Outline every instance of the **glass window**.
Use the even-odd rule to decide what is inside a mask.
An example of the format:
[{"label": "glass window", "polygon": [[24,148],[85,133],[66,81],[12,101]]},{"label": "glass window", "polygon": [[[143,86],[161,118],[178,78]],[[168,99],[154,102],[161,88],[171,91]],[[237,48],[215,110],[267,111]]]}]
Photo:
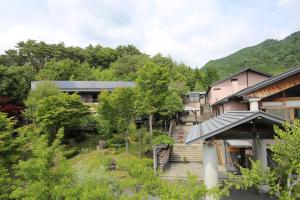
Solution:
[{"label": "glass window", "polygon": [[267,113],[268,113],[275,116],[280,118],[286,120],[290,121],[294,119],[293,118],[294,110],[290,108],[276,108],[272,109],[267,109]]},{"label": "glass window", "polygon": [[294,113],[295,120],[296,119],[300,119],[300,108],[295,108]]},{"label": "glass window", "polygon": [[267,109],[267,113],[268,113],[275,116],[280,118],[285,119],[285,109]]}]

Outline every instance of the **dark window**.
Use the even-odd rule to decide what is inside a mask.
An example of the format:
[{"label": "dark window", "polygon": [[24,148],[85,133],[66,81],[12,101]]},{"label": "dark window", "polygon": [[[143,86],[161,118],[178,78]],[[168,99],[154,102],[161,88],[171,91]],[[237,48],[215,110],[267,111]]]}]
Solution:
[{"label": "dark window", "polygon": [[232,83],[234,81],[238,81],[238,78],[234,77],[235,78],[231,78]]},{"label": "dark window", "polygon": [[295,120],[296,119],[300,119],[300,108],[295,108],[294,113]]},{"label": "dark window", "polygon": [[214,92],[216,90],[221,90],[221,88],[213,88]]}]

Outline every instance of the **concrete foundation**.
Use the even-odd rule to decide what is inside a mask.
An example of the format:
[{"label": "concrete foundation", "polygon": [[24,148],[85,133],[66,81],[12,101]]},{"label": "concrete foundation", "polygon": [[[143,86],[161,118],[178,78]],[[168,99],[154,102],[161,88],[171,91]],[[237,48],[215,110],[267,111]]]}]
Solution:
[{"label": "concrete foundation", "polygon": [[[204,175],[204,182],[207,188],[210,189],[218,185],[218,164],[217,153],[215,145],[211,142],[205,142],[203,145],[203,151],[204,159],[203,157]],[[210,196],[208,196],[207,195],[206,200],[213,200],[215,199]]]}]

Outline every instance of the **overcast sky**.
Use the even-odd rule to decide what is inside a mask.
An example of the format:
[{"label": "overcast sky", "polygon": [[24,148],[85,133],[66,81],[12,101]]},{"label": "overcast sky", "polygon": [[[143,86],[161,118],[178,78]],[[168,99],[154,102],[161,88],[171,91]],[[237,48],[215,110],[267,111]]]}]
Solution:
[{"label": "overcast sky", "polygon": [[153,55],[159,52],[165,55],[169,55],[177,61],[182,61],[194,67],[201,67],[208,61],[226,56],[244,47],[257,44],[268,38],[281,39],[296,31],[300,30],[300,0],[181,0],[150,0],[146,1],[140,0],[133,1],[127,0],[0,0],[0,53],[9,48],[13,48],[18,41],[30,39],[41,40],[51,43],[63,42],[67,45],[80,46],[84,47],[90,44],[100,44],[105,46],[114,47],[121,44],[134,44],[145,53]]}]

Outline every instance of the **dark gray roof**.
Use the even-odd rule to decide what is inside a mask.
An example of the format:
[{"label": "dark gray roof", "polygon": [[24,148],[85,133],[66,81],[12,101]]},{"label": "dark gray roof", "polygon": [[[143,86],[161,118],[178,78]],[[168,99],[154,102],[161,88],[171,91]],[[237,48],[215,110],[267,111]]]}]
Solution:
[{"label": "dark gray roof", "polygon": [[[58,86],[61,91],[78,92],[82,92],[86,91],[90,92],[93,91],[97,92],[102,90],[106,90],[110,91],[116,88],[123,87],[133,87],[136,85],[135,82],[115,81],[49,81],[54,83]],[[31,90],[35,89],[36,85],[43,81],[32,81],[31,84]]]},{"label": "dark gray roof", "polygon": [[244,72],[249,71],[255,72],[255,73],[263,75],[263,76],[272,77],[272,75],[264,72],[259,71],[250,67],[246,68],[245,68],[238,72],[230,76],[218,81],[213,83],[210,87],[212,87],[218,84],[234,77]]},{"label": "dark gray roof", "polygon": [[270,78],[266,80],[254,85],[244,89],[240,91],[233,95],[239,97],[240,97],[246,94],[248,94],[259,89],[272,84],[279,81],[284,79],[290,76],[295,74],[300,73],[300,65],[298,65],[298,66],[287,71],[283,73],[276,76]]},{"label": "dark gray roof", "polygon": [[198,92],[194,91],[193,92],[189,92],[185,94],[187,95],[194,94],[205,95],[207,93],[204,91]]},{"label": "dark gray roof", "polygon": [[234,94],[224,98],[214,103],[214,105],[226,102],[230,99],[235,98],[241,97],[257,90],[270,85],[276,82],[284,79],[290,76],[295,74],[300,73],[300,65],[298,65],[298,66],[287,71],[283,73],[276,76],[270,78],[266,80],[241,90]]},{"label": "dark gray roof", "polygon": [[265,118],[275,123],[276,123],[280,124],[284,122],[283,120],[272,115],[266,113],[262,111],[230,111],[232,112],[227,112],[219,116],[215,117],[203,122],[203,123],[195,125],[191,128],[187,137],[185,141],[185,143],[189,143],[193,142],[197,140],[205,140],[210,138],[216,135],[242,124],[259,117]]}]

